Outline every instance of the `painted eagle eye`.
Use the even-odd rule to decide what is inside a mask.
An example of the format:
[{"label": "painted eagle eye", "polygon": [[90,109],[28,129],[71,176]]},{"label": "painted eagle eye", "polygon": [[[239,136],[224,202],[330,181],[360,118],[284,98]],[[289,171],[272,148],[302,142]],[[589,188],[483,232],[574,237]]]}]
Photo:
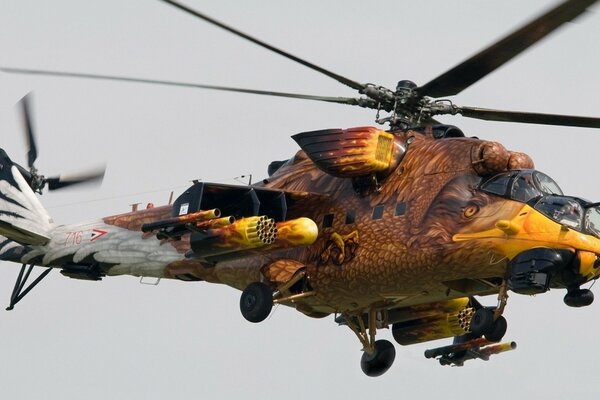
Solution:
[{"label": "painted eagle eye", "polygon": [[464,208],[463,214],[466,218],[470,218],[474,216],[479,211],[479,207],[476,205],[470,205]]}]

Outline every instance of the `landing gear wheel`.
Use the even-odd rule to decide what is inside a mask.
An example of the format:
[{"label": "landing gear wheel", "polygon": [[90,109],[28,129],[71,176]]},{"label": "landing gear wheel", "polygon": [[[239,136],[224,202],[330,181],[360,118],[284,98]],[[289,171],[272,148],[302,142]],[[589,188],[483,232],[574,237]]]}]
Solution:
[{"label": "landing gear wheel", "polygon": [[266,284],[259,282],[254,282],[249,285],[242,293],[240,300],[240,309],[242,314],[245,319],[251,322],[256,323],[260,322],[267,318],[271,311],[273,306],[273,296],[272,291]]},{"label": "landing gear wheel", "polygon": [[472,334],[477,337],[485,334],[493,329],[494,319],[494,315],[493,311],[487,308],[481,308],[476,310],[472,317],[470,329]]},{"label": "landing gear wheel", "polygon": [[488,341],[493,342],[498,342],[502,339],[506,332],[507,328],[507,321],[503,316],[499,316],[493,323],[491,330],[489,332],[485,333],[485,337]]},{"label": "landing gear wheel", "polygon": [[582,307],[589,306],[594,300],[594,294],[588,289],[575,289],[569,291],[564,297],[564,303],[571,307]]},{"label": "landing gear wheel", "polygon": [[396,352],[392,343],[386,340],[378,340],[374,342],[374,352],[371,354],[364,352],[361,358],[361,369],[368,377],[376,377],[382,375],[390,368],[394,361]]}]

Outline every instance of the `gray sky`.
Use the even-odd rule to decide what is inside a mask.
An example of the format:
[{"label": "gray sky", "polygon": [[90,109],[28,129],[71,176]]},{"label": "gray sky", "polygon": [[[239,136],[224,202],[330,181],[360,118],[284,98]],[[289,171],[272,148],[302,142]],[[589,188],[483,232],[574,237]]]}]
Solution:
[{"label": "gray sky", "polygon": [[[277,396],[294,399],[325,397],[431,398],[438,396],[497,399],[541,397],[555,399],[595,393],[600,321],[598,302],[585,309],[570,309],[562,303],[563,290],[533,297],[511,295],[506,314],[510,325],[505,339],[519,343],[517,351],[457,368],[442,367],[422,356],[423,350],[446,342],[398,348],[395,365],[381,378],[369,379],[359,370],[360,344],[348,328],[336,326],[331,319],[313,320],[282,306],[263,324],[248,324],[238,312],[239,291],[206,283],[162,282],[157,286],[143,286],[133,277],[108,278],[101,282],[77,282],[54,272],[12,312],[0,312],[0,397],[30,399],[53,398],[69,399],[260,398]],[[58,223],[69,223],[124,212],[135,202],[165,204],[171,190],[182,191],[192,178],[233,183],[233,177],[250,174],[263,178],[270,160],[289,158],[298,148],[288,136],[307,130],[373,125],[374,112],[345,106],[199,90],[63,79],[0,74],[0,144],[16,162],[25,160],[24,142],[14,104],[32,90],[39,146],[38,168],[48,175],[108,163],[107,175],[101,189],[76,189],[44,195],[42,200]],[[0,0],[0,52],[2,65],[113,74],[326,95],[353,96],[353,90],[154,0],[58,1]],[[352,79],[393,87],[400,78],[423,84],[549,7],[553,0],[450,1],[264,1],[256,2],[187,0],[190,5],[281,48]],[[460,105],[599,116],[600,15],[598,7],[453,99]],[[459,126],[469,135],[502,142],[507,148],[530,153],[539,169],[554,177],[567,193],[600,201],[597,167],[600,132],[589,129],[532,126],[488,122],[452,117],[439,119]],[[0,299],[7,304],[19,266],[3,262],[0,266]],[[391,339],[391,332],[382,331],[379,337]],[[493,296],[483,302],[495,304]]]}]

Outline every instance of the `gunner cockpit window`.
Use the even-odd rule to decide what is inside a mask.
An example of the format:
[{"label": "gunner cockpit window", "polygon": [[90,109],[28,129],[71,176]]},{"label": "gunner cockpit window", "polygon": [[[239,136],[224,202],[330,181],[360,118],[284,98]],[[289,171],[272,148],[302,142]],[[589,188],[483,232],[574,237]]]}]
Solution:
[{"label": "gunner cockpit window", "polygon": [[562,196],[553,196],[545,196],[538,201],[534,208],[555,221],[565,226],[579,230],[581,230],[583,221],[584,211],[582,205],[574,198]]},{"label": "gunner cockpit window", "polygon": [[586,209],[584,221],[584,228],[585,232],[592,234],[595,236],[600,238],[600,207],[596,206],[592,207]]}]

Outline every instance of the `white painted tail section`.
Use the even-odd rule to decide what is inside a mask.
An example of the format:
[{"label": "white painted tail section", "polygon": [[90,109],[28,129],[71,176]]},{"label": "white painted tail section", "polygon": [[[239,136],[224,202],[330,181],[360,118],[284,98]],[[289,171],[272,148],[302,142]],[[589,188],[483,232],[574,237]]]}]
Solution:
[{"label": "white painted tail section", "polygon": [[16,166],[11,163],[7,163],[0,159],[0,168],[5,170],[0,172],[0,234],[19,243],[26,245],[44,245],[50,241],[50,232],[55,225],[52,219],[44,208],[35,194],[21,174]]}]

